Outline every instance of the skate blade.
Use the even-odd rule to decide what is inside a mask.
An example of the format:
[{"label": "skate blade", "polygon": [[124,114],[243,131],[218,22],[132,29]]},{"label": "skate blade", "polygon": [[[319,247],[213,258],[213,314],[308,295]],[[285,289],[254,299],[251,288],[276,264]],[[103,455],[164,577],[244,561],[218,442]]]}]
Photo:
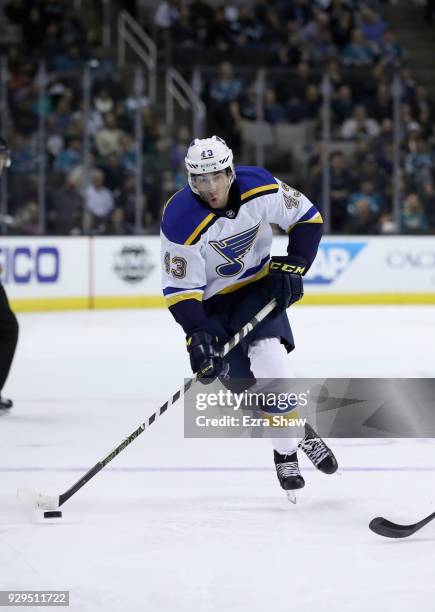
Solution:
[{"label": "skate blade", "polygon": [[293,490],[287,490],[286,493],[289,503],[290,501],[292,504],[296,504],[297,501],[295,493]]}]

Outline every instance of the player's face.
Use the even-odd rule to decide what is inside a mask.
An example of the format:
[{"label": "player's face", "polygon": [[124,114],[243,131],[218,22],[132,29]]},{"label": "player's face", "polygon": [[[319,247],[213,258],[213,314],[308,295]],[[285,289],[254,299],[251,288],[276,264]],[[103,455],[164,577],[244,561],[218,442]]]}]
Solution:
[{"label": "player's face", "polygon": [[212,208],[220,209],[226,206],[228,199],[228,187],[229,181],[228,176],[225,170],[217,172],[209,173],[202,175],[195,176],[193,179],[194,185],[205,202]]}]

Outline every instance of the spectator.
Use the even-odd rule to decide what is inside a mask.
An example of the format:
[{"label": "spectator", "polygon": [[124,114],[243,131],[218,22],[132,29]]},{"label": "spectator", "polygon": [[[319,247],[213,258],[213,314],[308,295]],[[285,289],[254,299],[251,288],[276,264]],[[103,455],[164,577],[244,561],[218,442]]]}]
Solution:
[{"label": "spectator", "polygon": [[126,173],[134,174],[137,170],[137,152],[135,143],[132,137],[128,134],[124,134],[120,141],[120,156],[121,164],[123,168]]},{"label": "spectator", "polygon": [[269,88],[270,89],[266,89],[264,96],[264,117],[265,121],[273,125],[280,123],[285,122],[287,113],[285,109],[282,105],[277,102],[276,93],[274,90]]},{"label": "spectator", "polygon": [[220,66],[217,78],[212,81],[210,87],[209,96],[211,101],[215,107],[219,105],[227,105],[232,101],[238,99],[242,93],[243,89],[243,83],[241,79],[235,77],[233,67],[230,62],[223,62]]},{"label": "spectator", "polygon": [[77,235],[81,233],[83,206],[83,199],[78,190],[75,181],[67,177],[62,187],[52,194],[52,221],[54,232],[61,235]]},{"label": "spectator", "polygon": [[132,134],[134,129],[134,125],[131,113],[126,107],[126,101],[122,100],[118,100],[115,105],[114,111],[116,119],[116,122],[119,128],[122,131],[128,134]]},{"label": "spectator", "polygon": [[301,100],[304,98],[307,87],[316,82],[313,73],[308,64],[304,62],[300,62],[296,68],[296,72],[292,71],[289,78],[287,77],[283,80],[279,81],[276,88],[278,101],[282,104],[286,104],[291,97]]},{"label": "spectator", "polygon": [[176,173],[180,167],[180,164],[184,163],[184,160],[187,148],[191,140],[192,140],[189,128],[185,125],[182,125],[178,130],[174,142],[171,144],[169,152],[170,165],[172,172]]},{"label": "spectator", "polygon": [[424,183],[421,192],[421,200],[424,206],[429,225],[432,230],[435,230],[435,187],[433,178]]},{"label": "spectator", "polygon": [[91,175],[91,184],[86,188],[84,200],[85,206],[85,216],[84,225],[86,233],[92,232],[100,234],[105,232],[109,216],[114,206],[114,201],[112,193],[104,185],[104,176],[102,170],[94,170]]},{"label": "spectator", "polygon": [[389,30],[386,30],[383,35],[383,39],[379,46],[380,54],[383,63],[388,66],[394,66],[404,58],[404,53],[402,48],[396,39],[394,33]]},{"label": "spectator", "polygon": [[373,118],[380,123],[385,119],[392,119],[393,113],[393,109],[392,100],[390,92],[390,87],[385,83],[380,83],[378,87],[375,100],[370,104],[370,111]]},{"label": "spectator", "polygon": [[360,10],[360,21],[359,26],[363,35],[365,40],[379,45],[382,43],[384,34],[386,30],[386,25],[378,13],[368,6],[363,5]]},{"label": "spectator", "polygon": [[[359,162],[356,168],[356,173],[360,183],[367,181],[373,185],[374,192],[382,194],[384,190],[386,181],[385,174],[380,166],[377,164],[376,157],[373,153],[368,153],[363,160]],[[379,201],[381,206],[383,202]]]},{"label": "spectator", "polygon": [[41,52],[43,57],[48,61],[50,61],[54,58],[60,55],[64,50],[64,46],[62,43],[61,36],[58,24],[54,22],[50,22],[47,26],[42,39],[42,45]]},{"label": "spectator", "polygon": [[106,232],[107,235],[120,236],[126,235],[130,235],[134,233],[134,228],[127,222],[125,218],[125,214],[123,208],[117,207],[111,213]]},{"label": "spectator", "polygon": [[110,153],[101,165],[101,169],[104,175],[104,182],[107,187],[113,194],[115,199],[119,196],[125,177],[125,170],[121,162],[119,153]]},{"label": "spectator", "polygon": [[304,114],[304,118],[308,120],[314,120],[319,117],[319,113],[322,103],[318,87],[314,84],[312,84],[307,87],[305,94],[305,99],[303,100]]},{"label": "spectator", "polygon": [[98,77],[102,79],[108,78],[111,80],[117,76],[117,69],[113,61],[110,57],[106,52],[104,48],[101,44],[95,44],[91,46],[88,58],[88,61],[95,65],[95,72]]},{"label": "spectator", "polygon": [[190,11],[188,6],[182,6],[180,9],[179,19],[172,26],[171,32],[172,34],[172,38],[176,43],[178,49],[186,48],[190,48],[194,47],[196,43],[197,33],[193,27],[190,17]]},{"label": "spectator", "polygon": [[154,18],[154,22],[157,27],[161,30],[168,30],[179,20],[179,16],[178,3],[176,0],[162,0],[158,3]]},{"label": "spectator", "polygon": [[359,138],[355,143],[355,147],[349,159],[349,165],[351,172],[353,176],[359,176],[360,171],[362,166],[365,162],[369,153],[372,142],[370,142],[365,138]]},{"label": "spectator", "polygon": [[213,18],[213,9],[207,1],[203,0],[192,0],[189,7],[193,26],[197,29],[201,27],[205,24],[209,24]]},{"label": "spectator", "polygon": [[361,197],[353,203],[353,204],[348,210],[348,218],[344,228],[346,233],[353,234],[374,234],[378,233],[379,229],[378,213],[373,208],[367,198]]},{"label": "spectator", "polygon": [[256,88],[254,83],[250,83],[245,89],[239,100],[234,102],[231,107],[233,116],[235,117],[236,123],[239,123],[242,118],[249,121],[255,121],[257,116],[257,97]]},{"label": "spectator", "polygon": [[366,108],[362,105],[356,105],[353,110],[352,117],[344,121],[341,128],[341,135],[344,139],[371,138],[378,136],[380,130],[379,125],[373,118],[368,118]]},{"label": "spectator", "polygon": [[428,143],[422,138],[418,138],[416,145],[416,150],[411,152],[406,156],[405,163],[405,169],[411,180],[414,188],[418,189],[426,182],[431,180],[432,172],[435,166],[435,154],[429,150]]},{"label": "spectator", "polygon": [[32,174],[36,168],[36,153],[34,143],[30,140],[18,132],[15,132],[11,146],[11,170],[10,175],[13,176],[14,174],[25,175]]},{"label": "spectator", "polygon": [[391,142],[384,142],[379,146],[374,148],[377,152],[375,156],[375,161],[376,165],[385,176],[391,177],[393,173],[393,146]]},{"label": "spectator", "polygon": [[427,217],[419,197],[416,193],[409,193],[405,199],[403,206],[403,210],[401,218],[402,232],[416,234],[423,233],[428,231],[428,224]]},{"label": "spectator", "polygon": [[114,113],[107,113],[104,118],[104,127],[96,132],[94,139],[96,148],[99,154],[103,158],[113,153],[117,153],[120,149],[123,133],[118,127]]},{"label": "spectator", "polygon": [[418,115],[418,122],[422,136],[425,140],[430,140],[434,124],[431,111],[428,109],[421,109]]},{"label": "spectator", "polygon": [[304,56],[302,43],[300,36],[298,32],[289,32],[287,41],[280,48],[278,54],[278,59],[281,64],[287,66],[291,67],[295,67],[299,65],[305,57]]},{"label": "spectator", "polygon": [[122,209],[124,214],[124,222],[127,223],[130,227],[134,227],[135,219],[136,197],[136,177],[132,174],[126,174],[117,207]]},{"label": "spectator", "polygon": [[74,77],[78,77],[83,67],[84,61],[82,57],[82,52],[79,46],[75,44],[71,45],[61,53],[58,54],[54,57],[53,62],[55,70],[63,73],[63,79],[67,74],[69,78]]},{"label": "spectator", "polygon": [[239,7],[237,19],[233,20],[231,23],[232,36],[236,47],[241,48],[246,48],[261,47],[264,35],[264,29],[262,23],[257,21],[254,17],[252,10],[249,6],[242,4]]},{"label": "spectator", "polygon": [[33,99],[28,95],[24,96],[14,106],[12,110],[13,121],[16,132],[26,137],[28,137],[35,133],[38,127],[38,121],[36,113],[32,111]]},{"label": "spectator", "polygon": [[384,118],[381,123],[380,127],[380,131],[377,137],[374,139],[373,144],[374,150],[381,148],[384,144],[389,143],[393,143],[394,137],[394,127],[393,122],[391,118]]},{"label": "spectator", "polygon": [[362,31],[358,29],[353,29],[351,37],[351,42],[342,50],[342,60],[345,65],[357,67],[369,66],[374,62],[375,56],[375,52],[372,45],[365,40]]},{"label": "spectator", "polygon": [[68,175],[68,179],[71,179],[77,186],[79,193],[83,196],[89,181],[89,176],[96,167],[95,164],[95,156],[91,153],[89,153],[86,158],[81,158],[81,163],[74,167]]},{"label": "spectator", "polygon": [[54,118],[51,116],[47,117],[46,124],[47,135],[46,146],[46,150],[52,160],[54,160],[61,153],[64,148],[65,144],[65,140],[62,134],[57,131],[54,122]]},{"label": "spectator", "polygon": [[219,131],[224,140],[233,142],[233,148],[236,152],[239,147],[240,136],[237,127],[237,103],[243,91],[243,81],[235,76],[232,64],[229,62],[223,62],[220,66],[217,78],[213,79],[210,86],[209,95],[209,114],[213,119],[214,130]]},{"label": "spectator", "polygon": [[433,104],[430,100],[426,88],[422,86],[417,86],[415,89],[413,98],[410,103],[412,111],[413,117],[418,117],[422,111],[426,111],[430,113],[433,111]]},{"label": "spectator", "polygon": [[[334,231],[342,231],[347,205],[352,188],[352,180],[351,175],[347,166],[347,162],[342,152],[338,151],[333,151],[329,157],[330,163],[330,182],[331,226]],[[318,151],[316,158],[312,160],[314,173],[312,190],[315,202],[322,202],[322,173],[320,164],[321,158],[321,151]]]},{"label": "spectator", "polygon": [[107,87],[103,87],[96,95],[94,99],[94,107],[100,114],[104,115],[113,111],[114,109],[114,101]]},{"label": "spectator", "polygon": [[337,49],[333,43],[330,31],[323,27],[319,32],[318,37],[313,43],[310,48],[310,61],[316,64],[322,64],[333,59],[337,56]]},{"label": "spectator", "polygon": [[22,235],[27,235],[31,236],[40,235],[41,233],[39,226],[39,213],[38,206],[35,201],[30,201],[18,209],[14,219],[12,228],[15,233]]},{"label": "spectator", "polygon": [[372,212],[378,214],[380,213],[384,202],[383,195],[379,192],[375,191],[375,187],[372,181],[368,180],[363,180],[360,184],[359,190],[352,194],[351,194],[347,208],[347,212],[351,214],[355,213],[356,203],[363,199],[367,202]]},{"label": "spectator", "polygon": [[351,89],[348,85],[343,84],[339,88],[337,92],[333,95],[332,108],[334,115],[335,122],[342,121],[350,118],[351,117],[354,105],[352,98],[352,93]]},{"label": "spectator", "polygon": [[75,167],[79,164],[82,158],[82,145],[80,141],[76,139],[72,139],[67,146],[58,156],[55,160],[53,164],[53,170],[60,173],[67,174]]},{"label": "spectator", "polygon": [[352,31],[354,28],[354,22],[352,14],[349,10],[345,9],[340,11],[338,15],[335,13],[332,15],[330,25],[333,43],[341,50],[350,44]]},{"label": "spectator", "polygon": [[72,91],[65,90],[64,94],[56,103],[54,112],[52,116],[55,129],[59,132],[63,132],[67,130],[71,121],[72,115],[71,101],[72,99]]}]

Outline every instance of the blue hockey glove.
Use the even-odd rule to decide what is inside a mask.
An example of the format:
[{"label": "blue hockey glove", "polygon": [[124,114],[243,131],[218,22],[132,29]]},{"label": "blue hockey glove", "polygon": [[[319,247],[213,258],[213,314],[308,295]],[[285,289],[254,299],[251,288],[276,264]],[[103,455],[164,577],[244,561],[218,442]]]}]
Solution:
[{"label": "blue hockey glove", "polygon": [[305,264],[298,260],[289,256],[275,256],[271,258],[269,266],[269,273],[266,279],[266,284],[269,294],[269,299],[274,297],[277,301],[276,312],[281,312],[303,297],[303,281],[302,276],[306,268]]},{"label": "blue hockey glove", "polygon": [[207,331],[196,331],[186,337],[187,349],[189,353],[191,367],[193,372],[197,374],[199,381],[204,384],[210,384],[218,377],[226,374],[228,368],[221,355],[218,339],[215,335]]}]

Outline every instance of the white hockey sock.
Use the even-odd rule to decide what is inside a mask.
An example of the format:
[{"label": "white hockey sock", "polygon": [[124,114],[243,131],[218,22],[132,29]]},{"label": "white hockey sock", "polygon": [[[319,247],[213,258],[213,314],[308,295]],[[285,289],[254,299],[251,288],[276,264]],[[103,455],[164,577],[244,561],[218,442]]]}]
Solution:
[{"label": "white hockey sock", "polygon": [[[258,379],[287,379],[292,378],[292,374],[286,349],[281,343],[279,338],[273,337],[258,340],[250,344],[248,352],[251,364],[251,369],[254,375]],[[271,439],[273,448],[279,453],[284,455],[294,453],[297,449],[298,439],[293,437],[273,437]]]},{"label": "white hockey sock", "polygon": [[297,449],[297,445],[298,441],[297,438],[277,438],[273,437],[275,438],[271,438],[273,448],[279,453],[283,455],[290,455],[294,453]]}]

